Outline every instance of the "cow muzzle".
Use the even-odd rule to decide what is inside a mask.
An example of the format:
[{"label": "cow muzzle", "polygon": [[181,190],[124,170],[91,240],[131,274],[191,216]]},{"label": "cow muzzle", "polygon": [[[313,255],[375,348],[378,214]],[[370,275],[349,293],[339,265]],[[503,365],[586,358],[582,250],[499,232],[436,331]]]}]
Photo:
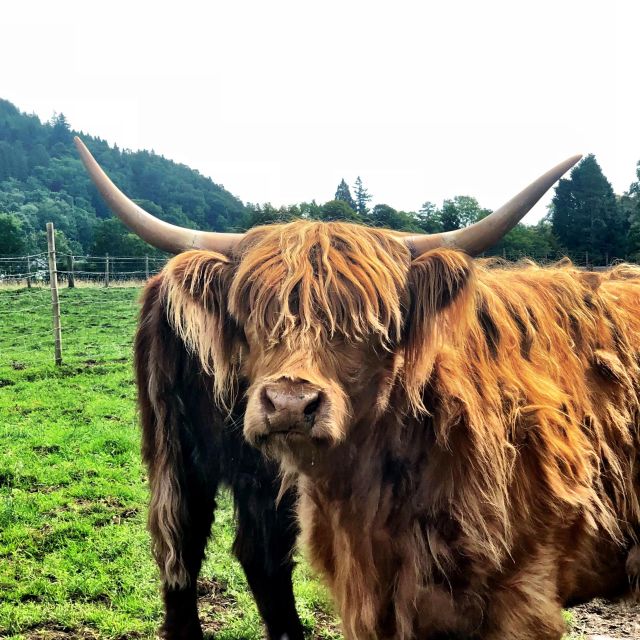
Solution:
[{"label": "cow muzzle", "polygon": [[350,409],[346,395],[338,385],[329,381],[325,384],[310,381],[303,378],[284,377],[274,379],[267,379],[257,383],[248,391],[243,430],[245,437],[249,443],[262,449],[269,455],[278,456],[279,451],[295,452],[298,457],[311,450],[322,450],[341,441],[344,437]]},{"label": "cow muzzle", "polygon": [[325,395],[322,391],[305,381],[301,380],[280,379],[276,381],[265,383],[259,391],[259,408],[265,429],[264,435],[286,434],[297,434],[303,436],[310,436],[316,422],[325,412],[327,401]]}]

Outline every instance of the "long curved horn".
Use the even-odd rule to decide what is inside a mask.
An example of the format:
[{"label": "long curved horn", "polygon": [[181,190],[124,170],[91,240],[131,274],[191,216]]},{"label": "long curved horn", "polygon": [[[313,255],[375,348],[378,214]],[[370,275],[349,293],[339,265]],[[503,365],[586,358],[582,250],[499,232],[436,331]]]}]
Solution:
[{"label": "long curved horn", "polygon": [[238,242],[243,238],[245,234],[231,233],[205,232],[176,226],[158,219],[137,205],[118,189],[102,169],[79,137],[75,137],[74,142],[82,160],[93,182],[110,208],[130,230],[154,247],[176,254],[189,249],[201,249],[215,251],[229,255]]},{"label": "long curved horn", "polygon": [[575,155],[560,163],[536,180],[501,207],[483,219],[465,228],[436,234],[407,236],[402,238],[411,251],[412,255],[417,256],[431,249],[442,247],[447,247],[463,251],[472,256],[479,255],[493,246],[519,222],[558,179],[581,159],[582,155]]}]

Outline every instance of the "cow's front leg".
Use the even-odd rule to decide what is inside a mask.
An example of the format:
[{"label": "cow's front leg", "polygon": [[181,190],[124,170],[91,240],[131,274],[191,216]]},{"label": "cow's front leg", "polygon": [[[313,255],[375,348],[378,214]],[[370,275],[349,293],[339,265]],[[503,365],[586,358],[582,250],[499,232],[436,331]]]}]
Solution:
[{"label": "cow's front leg", "polygon": [[[303,627],[296,611],[292,585],[293,555],[298,530],[294,510],[294,496],[291,491],[287,492],[276,508],[277,481],[274,473],[270,478],[266,474],[266,481],[258,482],[248,476],[235,476],[233,487],[238,523],[237,533],[234,545],[234,553],[241,563],[267,630],[269,640],[303,640]],[[275,481],[273,487],[269,480]]]},{"label": "cow's front leg", "polygon": [[203,638],[202,631],[198,617],[197,608],[197,600],[196,585],[190,585],[185,588],[163,587],[163,593],[165,609],[165,620],[161,630],[161,637],[170,640],[199,640]]}]

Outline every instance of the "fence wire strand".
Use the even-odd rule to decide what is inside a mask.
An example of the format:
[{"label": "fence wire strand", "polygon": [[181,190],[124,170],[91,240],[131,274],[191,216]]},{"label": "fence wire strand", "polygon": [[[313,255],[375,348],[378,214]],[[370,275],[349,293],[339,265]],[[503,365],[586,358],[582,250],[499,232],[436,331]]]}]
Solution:
[{"label": "fence wire strand", "polygon": [[[157,256],[110,256],[80,255],[56,251],[56,277],[59,286],[63,358],[64,363],[87,363],[129,358],[138,308],[139,290],[145,281],[159,273],[169,258]],[[0,388],[3,379],[2,368],[20,369],[54,363],[54,344],[48,251],[22,256],[0,256]],[[544,264],[555,262],[567,256],[561,254],[528,255],[503,252],[493,257],[511,262],[528,259]],[[577,267],[590,267],[589,254],[568,255]],[[86,314],[85,304],[97,309],[95,314]],[[87,289],[92,292],[74,292],[73,287]]]},{"label": "fence wire strand", "polygon": [[[55,276],[58,283],[62,340],[62,364],[92,367],[102,362],[127,360],[131,356],[133,335],[137,316],[140,289],[146,280],[160,272],[169,258],[155,256],[98,256],[56,252]],[[0,382],[12,379],[5,373],[25,370],[28,376],[42,366],[53,366],[55,353],[48,251],[21,256],[0,256]],[[95,313],[87,313],[87,307],[95,309]]]}]

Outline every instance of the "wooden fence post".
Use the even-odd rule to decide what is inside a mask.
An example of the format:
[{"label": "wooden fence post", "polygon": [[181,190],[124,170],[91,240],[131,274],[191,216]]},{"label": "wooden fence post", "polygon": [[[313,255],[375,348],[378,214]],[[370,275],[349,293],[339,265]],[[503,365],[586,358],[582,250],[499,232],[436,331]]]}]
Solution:
[{"label": "wooden fence post", "polygon": [[75,288],[74,267],[74,255],[69,255],[67,260],[68,272],[68,288]]},{"label": "wooden fence post", "polygon": [[30,289],[32,285],[31,282],[31,265],[30,258],[31,257],[27,256],[27,277],[26,281],[27,287],[28,288]]},{"label": "wooden fence post", "polygon": [[61,334],[60,311],[58,289],[54,228],[53,223],[46,223],[47,232],[48,252],[48,258],[52,307],[53,329],[55,348],[55,365],[62,365],[62,343]]},{"label": "wooden fence post", "polygon": [[148,280],[149,280],[149,258],[147,254],[145,257],[145,279]]},{"label": "wooden fence post", "polygon": [[106,254],[105,259],[105,287],[109,287],[109,254]]}]

